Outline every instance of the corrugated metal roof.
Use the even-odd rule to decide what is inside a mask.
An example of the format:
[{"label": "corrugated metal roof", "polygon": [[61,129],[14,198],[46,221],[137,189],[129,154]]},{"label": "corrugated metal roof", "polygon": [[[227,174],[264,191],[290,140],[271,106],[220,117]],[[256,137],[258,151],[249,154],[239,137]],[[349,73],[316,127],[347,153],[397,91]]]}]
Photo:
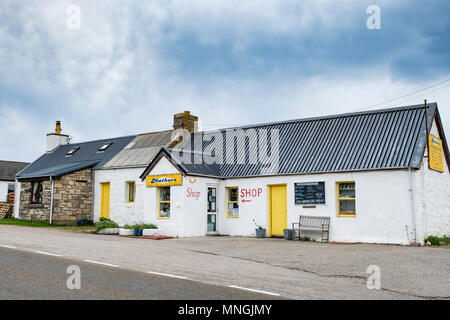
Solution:
[{"label": "corrugated metal roof", "polygon": [[[204,152],[209,143],[203,141],[209,141],[219,134],[224,142],[230,133],[236,136],[235,148],[230,155],[236,160],[239,155],[246,155],[246,163],[221,164],[214,168],[197,158],[197,164],[185,163],[175,150],[165,150],[187,173],[225,177],[239,177],[265,175],[317,173],[408,168],[419,168],[422,160],[426,144],[425,109],[423,105],[411,106],[345,114],[314,118],[293,120],[198,133],[204,140],[192,138],[193,151]],[[260,162],[260,151],[261,145],[271,150],[270,138],[265,139],[265,133],[275,129],[279,135],[279,148],[278,165],[267,166]],[[437,104],[432,102],[428,107],[428,122],[430,130],[435,114],[438,115]],[[259,161],[251,163],[249,156],[255,150]],[[224,146],[223,153],[225,159],[227,150]],[[191,157],[196,153],[190,152]]]},{"label": "corrugated metal roof", "polygon": [[104,166],[103,167],[104,169],[130,167],[145,167],[155,156],[162,147],[167,146],[171,143],[172,130],[166,130],[168,131],[154,132],[155,133],[142,134],[135,137],[128,146],[121,151]]},{"label": "corrugated metal roof", "polygon": [[88,161],[72,163],[66,163],[62,164],[49,168],[45,168],[41,170],[35,171],[29,174],[21,174],[20,180],[33,179],[48,177],[52,176],[53,177],[57,177],[86,168],[93,167],[100,162],[97,160],[95,161]]},{"label": "corrugated metal roof", "polygon": [[0,180],[5,181],[15,181],[15,177],[17,173],[24,169],[25,167],[29,165],[29,163],[22,162],[8,161],[0,160]]},{"label": "corrugated metal roof", "polygon": [[[54,150],[43,155],[19,173],[16,177],[21,180],[61,175],[61,171],[64,171],[64,174],[79,170],[81,165],[86,167],[92,166],[96,169],[100,168],[117,154],[129,143],[137,136],[129,136],[124,137],[98,140],[80,143],[75,143],[59,146]],[[104,151],[99,153],[99,148],[108,143],[113,143]],[[71,149],[80,147],[73,155],[69,156],[67,154]]]}]

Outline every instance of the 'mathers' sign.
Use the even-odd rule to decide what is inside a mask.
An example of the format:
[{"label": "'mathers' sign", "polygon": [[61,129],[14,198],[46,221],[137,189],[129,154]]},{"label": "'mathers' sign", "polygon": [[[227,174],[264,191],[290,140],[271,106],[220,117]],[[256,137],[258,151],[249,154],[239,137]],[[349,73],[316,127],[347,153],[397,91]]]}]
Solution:
[{"label": "'mathers' sign", "polygon": [[432,135],[429,135],[429,169],[434,170],[442,173],[444,170],[443,153],[442,140]]},{"label": "'mathers' sign", "polygon": [[159,175],[147,176],[147,187],[157,187],[166,186],[181,185],[182,183],[182,178],[181,174],[168,174],[164,175]]}]

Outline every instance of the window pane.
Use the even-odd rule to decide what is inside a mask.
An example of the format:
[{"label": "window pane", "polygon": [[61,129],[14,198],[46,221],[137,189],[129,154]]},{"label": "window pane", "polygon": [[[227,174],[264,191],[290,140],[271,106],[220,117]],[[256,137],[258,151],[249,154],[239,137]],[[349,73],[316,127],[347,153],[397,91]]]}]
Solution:
[{"label": "window pane", "polygon": [[128,202],[134,202],[135,200],[135,184],[134,182],[130,182],[129,184],[128,182],[128,193],[129,197],[128,198]]},{"label": "window pane", "polygon": [[238,203],[229,203],[228,206],[228,215],[231,216],[239,216],[239,207]]},{"label": "window pane", "polygon": [[238,201],[238,189],[236,188],[232,188],[234,189],[228,189],[229,191],[229,201]]},{"label": "window pane", "polygon": [[160,217],[163,218],[170,218],[170,203],[160,203]]},{"label": "window pane", "polygon": [[208,188],[208,204],[207,208],[208,212],[216,212],[216,188]]},{"label": "window pane", "polygon": [[341,212],[345,213],[346,212],[351,212],[349,213],[355,212],[355,200],[339,200],[340,213]]},{"label": "window pane", "polygon": [[355,198],[355,184],[353,183],[340,183],[339,186],[339,198]]},{"label": "window pane", "polygon": [[170,187],[161,187],[160,190],[160,201],[170,201]]}]

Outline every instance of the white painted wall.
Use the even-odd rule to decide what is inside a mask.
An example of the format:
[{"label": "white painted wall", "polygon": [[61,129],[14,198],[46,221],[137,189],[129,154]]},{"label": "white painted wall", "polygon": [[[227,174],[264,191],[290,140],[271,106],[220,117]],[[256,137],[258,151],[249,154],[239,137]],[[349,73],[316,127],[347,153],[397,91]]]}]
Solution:
[{"label": "white painted wall", "polygon": [[0,182],[0,202],[5,202],[7,201],[8,191],[8,184],[13,183],[15,182],[1,181]]},{"label": "white painted wall", "polygon": [[[170,220],[158,221],[161,231],[168,235],[175,236],[201,236],[206,234],[207,200],[207,185],[218,185],[218,230],[220,234],[247,236],[255,235],[255,225],[252,219],[269,230],[269,212],[268,205],[269,185],[278,184],[287,184],[288,228],[292,222],[296,222],[300,214],[308,215],[331,216],[331,222],[330,241],[392,243],[409,244],[406,227],[411,228],[411,223],[408,170],[382,171],[286,176],[228,179],[227,180],[188,176],[183,178],[183,186],[171,187],[172,216]],[[314,208],[306,209],[294,203],[294,182],[316,182],[324,180],[326,191],[326,204],[318,205]],[[336,186],[336,181],[356,181],[356,202],[357,214],[356,218],[346,217],[337,217]],[[251,203],[243,203],[240,198],[239,218],[228,218],[226,214],[226,187],[237,186],[241,189],[263,188],[263,192],[259,197],[253,198]],[[152,220],[157,218],[157,202],[152,203],[152,199],[156,199],[155,188],[147,188],[144,208],[154,216]],[[159,164],[150,172],[150,175],[176,173],[176,169],[164,157]],[[196,192],[200,192],[199,199],[187,198],[187,187]],[[315,239],[320,239],[320,234],[313,235]]]},{"label": "white painted wall", "polygon": [[[436,236],[441,237],[450,235],[450,177],[449,168],[444,157],[444,172],[442,173],[428,169],[428,158],[425,157],[422,162],[421,169],[414,173],[415,193],[415,199],[417,214],[417,236],[418,242],[424,244],[424,239],[430,236]],[[437,137],[441,138],[437,129],[435,120],[434,120],[430,133]],[[428,156],[426,151],[425,156]]]},{"label": "white painted wall", "polygon": [[[144,197],[145,184],[139,180],[139,175],[143,172],[144,168],[134,168],[130,169],[121,169],[95,170],[95,177],[93,218],[95,222],[99,221],[101,205],[101,183],[110,182],[110,219],[121,225],[141,223],[145,220],[143,195]],[[136,199],[135,203],[127,203],[127,181],[134,181],[136,184]]]},{"label": "white painted wall", "polygon": [[19,218],[20,216],[19,212],[20,206],[21,188],[21,183],[17,181],[15,183],[15,192],[14,207],[14,211],[13,215],[15,218]]}]

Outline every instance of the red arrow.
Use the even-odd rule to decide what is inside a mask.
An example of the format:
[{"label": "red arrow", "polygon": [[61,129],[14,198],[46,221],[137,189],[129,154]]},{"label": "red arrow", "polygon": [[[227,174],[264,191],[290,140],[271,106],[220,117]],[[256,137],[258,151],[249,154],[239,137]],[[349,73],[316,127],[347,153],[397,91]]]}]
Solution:
[{"label": "red arrow", "polygon": [[241,201],[245,203],[246,202],[251,202],[251,200],[242,199],[244,200]]}]

